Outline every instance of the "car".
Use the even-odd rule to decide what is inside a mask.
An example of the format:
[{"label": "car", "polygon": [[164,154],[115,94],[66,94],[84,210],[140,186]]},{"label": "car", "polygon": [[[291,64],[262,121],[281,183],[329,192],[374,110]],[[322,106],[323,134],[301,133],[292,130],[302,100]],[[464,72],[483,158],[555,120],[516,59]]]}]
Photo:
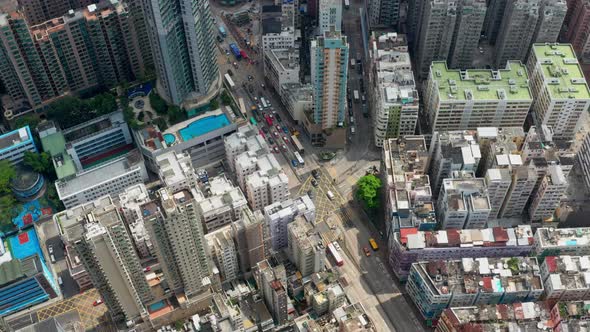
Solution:
[{"label": "car", "polygon": [[277,111],[273,111],[273,112],[275,116],[277,121],[280,122],[282,121],[281,118],[278,113],[275,112]]},{"label": "car", "polygon": [[266,138],[266,136],[261,128],[259,131],[259,134],[264,138]]},{"label": "car", "polygon": [[266,134],[268,134],[269,130],[267,127],[262,127],[263,132]]},{"label": "car", "polygon": [[312,175],[315,179],[319,179],[320,178],[320,174],[318,170],[316,169],[315,169],[311,171]]},{"label": "car", "polygon": [[289,142],[289,139],[285,136],[282,137],[286,144],[287,143]]},{"label": "car", "polygon": [[314,198],[314,194],[312,190],[311,189],[307,191],[307,195],[312,199]]},{"label": "car", "polygon": [[287,126],[285,125],[283,125],[282,130],[283,128],[283,132],[286,134],[289,134],[289,130]]},{"label": "car", "polygon": [[273,135],[276,137],[279,137],[279,133],[277,131],[273,131]]},{"label": "car", "polygon": [[276,146],[274,146],[273,151],[275,153],[279,153],[279,148]]},{"label": "car", "polygon": [[284,143],[282,146],[281,144],[281,147],[283,151],[287,151],[287,147]]},{"label": "car", "polygon": [[312,179],[311,182],[314,187],[317,187],[318,185],[318,183],[316,179]]},{"label": "car", "polygon": [[293,159],[292,161],[291,159],[291,163],[293,167],[298,167],[299,165],[299,164],[297,160]]},{"label": "car", "polygon": [[55,264],[56,262],[55,256],[52,254],[50,254],[50,257],[51,263]]},{"label": "car", "polygon": [[273,137],[268,137],[268,141],[270,145],[273,145],[275,143],[273,139],[271,138]]},{"label": "car", "polygon": [[254,96],[254,101],[257,102],[258,102],[258,97]]},{"label": "car", "polygon": [[217,41],[220,43],[224,40],[219,36],[216,36]]},{"label": "car", "polygon": [[265,89],[265,84],[261,83],[261,85],[260,85],[262,89]]},{"label": "car", "polygon": [[253,80],[253,76],[252,75],[248,75],[247,77],[249,81]]},{"label": "car", "polygon": [[63,286],[63,281],[61,276],[58,277],[58,282],[59,286]]},{"label": "car", "polygon": [[146,266],[148,267],[145,267],[143,271],[146,272],[150,272],[151,270],[151,266]]},{"label": "car", "polygon": [[326,194],[329,199],[332,200],[336,197],[334,195],[331,191],[327,191]]},{"label": "car", "polygon": [[103,303],[103,300],[100,298],[98,299],[93,302],[93,306],[97,306]]},{"label": "car", "polygon": [[282,131],[282,130],[281,126],[277,124],[275,127],[276,127],[277,131]]},{"label": "car", "polygon": [[370,251],[367,247],[363,247],[363,250],[365,254],[366,257],[371,256],[371,252]]},{"label": "car", "polygon": [[230,54],[229,50],[225,50],[225,53],[228,57]]},{"label": "car", "polygon": [[336,250],[340,251],[341,249],[341,248],[338,242],[336,241],[334,241],[333,244]]},{"label": "car", "polygon": [[274,117],[275,116],[271,113],[269,113],[269,116],[272,120]]},{"label": "car", "polygon": [[53,245],[49,245],[48,248],[48,250],[49,254],[53,254],[54,252]]},{"label": "car", "polygon": [[233,64],[234,68],[238,69],[238,65],[237,62],[233,62]]}]

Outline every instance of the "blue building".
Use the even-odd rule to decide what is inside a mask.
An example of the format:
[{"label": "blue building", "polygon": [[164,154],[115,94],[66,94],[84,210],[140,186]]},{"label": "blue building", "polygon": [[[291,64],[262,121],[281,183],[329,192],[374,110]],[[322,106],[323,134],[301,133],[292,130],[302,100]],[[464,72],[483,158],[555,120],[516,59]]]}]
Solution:
[{"label": "blue building", "polygon": [[0,136],[0,160],[10,160],[14,165],[19,163],[23,160],[25,151],[37,152],[37,149],[33,140],[29,126],[26,126],[7,133]]},{"label": "blue building", "polygon": [[0,316],[8,315],[35,305],[53,298],[57,297],[59,293],[59,288],[45,262],[34,227],[4,240],[0,242]]}]

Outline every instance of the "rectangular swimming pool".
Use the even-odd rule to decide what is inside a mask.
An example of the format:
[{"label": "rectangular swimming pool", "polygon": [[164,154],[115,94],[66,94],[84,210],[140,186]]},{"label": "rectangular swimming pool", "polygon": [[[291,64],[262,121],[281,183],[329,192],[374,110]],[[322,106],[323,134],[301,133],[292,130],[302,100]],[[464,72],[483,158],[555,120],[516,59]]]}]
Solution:
[{"label": "rectangular swimming pool", "polygon": [[220,114],[206,117],[199,119],[191,123],[187,126],[179,130],[179,134],[183,141],[188,141],[192,139],[200,136],[207,133],[226,126],[230,124],[229,120],[225,114]]}]

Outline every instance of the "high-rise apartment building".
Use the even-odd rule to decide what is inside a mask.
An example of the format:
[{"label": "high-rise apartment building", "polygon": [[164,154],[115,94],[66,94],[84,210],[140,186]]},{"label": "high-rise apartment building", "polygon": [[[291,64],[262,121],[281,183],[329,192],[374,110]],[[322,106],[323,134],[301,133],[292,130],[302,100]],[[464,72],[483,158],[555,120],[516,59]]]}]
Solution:
[{"label": "high-rise apartment building", "polygon": [[292,223],[288,224],[288,249],[291,259],[303,277],[316,273],[323,269],[324,265],[326,248],[325,248],[319,235],[313,233],[313,225],[301,216],[297,216]]},{"label": "high-rise apartment building", "polygon": [[27,21],[30,25],[34,25],[65,15],[70,10],[77,10],[98,2],[97,0],[17,0],[19,8],[24,15]]},{"label": "high-rise apartment building", "polygon": [[368,4],[368,8],[367,8],[369,19],[369,25],[372,27],[384,27],[389,28],[391,27],[396,28],[399,22],[400,16],[400,0],[371,0]]},{"label": "high-rise apartment building", "polygon": [[480,147],[476,139],[476,131],[471,130],[467,131],[451,131],[435,132],[430,146],[431,156],[429,173],[432,187],[432,192],[434,197],[438,197],[442,186],[443,180],[452,177],[453,172],[458,171],[462,171],[475,172],[478,168],[482,155]]},{"label": "high-rise apartment building", "polygon": [[262,214],[259,210],[254,213],[248,209],[243,209],[241,218],[237,221],[231,224],[232,229],[237,251],[240,269],[243,274],[249,273],[254,266],[267,258],[268,247],[265,222]]},{"label": "high-rise apartment building", "polygon": [[529,87],[527,69],[520,61],[512,61],[508,62],[505,69],[495,70],[454,70],[447,67],[446,62],[431,62],[430,72],[424,96],[426,109],[429,110],[429,123],[433,131],[440,131],[474,129],[485,126],[506,127],[522,127],[533,101],[533,95]]},{"label": "high-rise apartment building", "polygon": [[206,293],[211,283],[211,269],[207,252],[207,247],[203,233],[203,229],[197,209],[195,198],[196,193],[185,189],[178,192],[171,192],[166,187],[158,191],[159,199],[142,205],[143,217],[153,243],[155,251],[169,286],[177,294],[182,294],[188,298],[189,303],[193,300],[198,301],[200,296]]},{"label": "high-rise apartment building", "polygon": [[524,61],[530,46],[534,41],[535,30],[539,17],[539,5],[538,0],[508,0],[496,42],[495,53],[495,63],[496,67],[500,67],[510,60],[515,60]]},{"label": "high-rise apartment building", "polygon": [[550,165],[547,170],[547,173],[542,180],[532,199],[529,209],[529,217],[532,222],[550,221],[554,215],[555,211],[559,205],[562,196],[565,192],[567,190],[568,184],[567,180],[563,173],[561,166],[557,165]]},{"label": "high-rise apartment building", "polygon": [[84,214],[71,213],[65,212],[55,218],[64,232],[63,236],[66,243],[72,245],[89,275],[94,286],[99,292],[114,319],[123,322],[147,317],[148,313],[145,305],[154,298],[144,274],[134,247],[118,209],[108,195],[90,204]]},{"label": "high-rise apartment building", "polygon": [[590,1],[586,0],[570,0],[568,3],[568,8],[561,35],[561,40],[571,43],[580,61],[584,63],[590,63]]},{"label": "high-rise apartment building", "polygon": [[409,53],[405,36],[390,32],[382,34],[373,33],[370,43],[373,57],[370,64],[370,80],[375,85],[368,90],[374,109],[374,140],[377,147],[383,146],[385,139],[396,138],[415,133],[419,110],[419,97],[416,87]]},{"label": "high-rise apartment building", "polygon": [[557,38],[566,14],[567,8],[566,0],[492,0],[489,5],[484,26],[484,34],[490,44],[495,45],[495,66],[501,68],[507,61],[516,60],[525,61],[530,51],[531,45],[535,43],[555,42]]},{"label": "high-rise apartment building", "polygon": [[277,325],[281,325],[285,323],[288,317],[287,313],[288,299],[286,285],[286,271],[284,265],[272,266],[267,259],[256,264],[255,278],[267,306],[270,310]]},{"label": "high-rise apartment building", "polygon": [[475,56],[480,36],[479,32],[482,28],[486,12],[486,0],[460,0],[457,9],[456,22],[449,52],[448,59],[449,67],[463,69],[470,68]]},{"label": "high-rise apartment building", "polygon": [[563,228],[559,229],[551,227],[552,228],[538,228],[535,234],[534,239],[535,252],[538,257],[565,255],[590,255],[590,228],[585,227],[571,228]]},{"label": "high-rise apartment building", "polygon": [[[430,66],[433,61],[446,61],[449,53],[452,47],[452,42],[457,15],[457,2],[448,0],[422,0],[424,3],[420,15],[418,31],[414,38],[415,52],[417,71],[419,79],[423,79],[427,78]],[[471,33],[467,31],[464,33]]]},{"label": "high-rise apartment building", "polygon": [[203,225],[205,232],[210,232],[220,228],[237,220],[241,217],[241,210],[248,208],[246,199],[239,188],[234,186],[225,176],[219,176],[209,180],[207,184],[201,185],[196,197],[198,209],[202,219],[201,221]]},{"label": "high-rise apartment building", "polygon": [[234,244],[231,227],[232,226],[228,225],[212,233],[210,233],[205,236],[210,250],[213,261],[219,270],[222,283],[228,283],[238,278],[239,272],[240,272],[238,262],[238,253]]},{"label": "high-rise apartment building", "polygon": [[323,130],[330,129],[340,126],[344,123],[346,104],[347,78],[348,72],[349,47],[346,37],[332,27],[330,31],[325,31],[323,35],[311,41],[310,54],[311,77],[313,88],[314,102],[313,123],[319,126]]},{"label": "high-rise apartment building", "polygon": [[571,44],[559,44],[533,44],[527,65],[531,79],[531,89],[535,101],[532,106],[536,123],[540,125],[546,125],[552,128],[554,138],[569,139],[573,138],[580,123],[579,119],[585,119],[581,115],[590,109],[590,92],[580,65]]},{"label": "high-rise apartment building", "polygon": [[343,2],[338,0],[319,0],[319,17],[318,21],[319,33],[321,37],[327,32],[331,31],[332,29],[336,31],[342,31],[342,10]]},{"label": "high-rise apartment building", "polygon": [[[1,69],[0,78],[4,83],[13,102],[26,102],[27,110],[43,107],[68,91],[79,91],[100,86],[112,87],[123,81],[132,81],[145,74],[145,68],[151,66],[149,50],[141,45],[141,28],[131,15],[127,3],[102,1],[82,9],[68,11],[65,15],[56,17],[34,26],[28,25],[20,13],[4,14],[0,17],[0,49]],[[9,114],[10,118],[19,114]]]},{"label": "high-rise apartment building", "polygon": [[191,0],[166,0],[164,1],[144,1],[144,12],[148,35],[152,47],[154,63],[158,79],[157,88],[158,93],[166,100],[179,106],[184,100],[193,100],[206,95],[219,83],[219,72],[215,55],[215,47],[213,27],[213,21],[207,1]]},{"label": "high-rise apartment building", "polygon": [[444,179],[441,187],[441,191],[438,197],[437,204],[437,217],[442,228],[447,229],[476,229],[485,227],[491,211],[491,207],[486,184],[484,179],[474,177],[472,172],[455,172],[453,178]]},{"label": "high-rise apartment building", "polygon": [[312,200],[306,195],[293,199],[291,199],[269,205],[264,208],[264,214],[266,223],[269,230],[270,243],[271,243],[273,249],[277,251],[282,249],[288,247],[288,241],[289,237],[288,232],[288,224],[294,221],[297,216],[300,215],[304,216],[308,222],[313,222],[315,219],[315,213],[316,209]]}]

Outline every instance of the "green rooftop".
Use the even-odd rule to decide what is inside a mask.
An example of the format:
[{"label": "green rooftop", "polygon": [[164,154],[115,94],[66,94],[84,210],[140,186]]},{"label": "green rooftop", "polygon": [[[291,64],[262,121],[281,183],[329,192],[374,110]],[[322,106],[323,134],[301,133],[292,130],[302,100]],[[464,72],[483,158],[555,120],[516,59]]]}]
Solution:
[{"label": "green rooftop", "polygon": [[470,100],[478,100],[482,101],[493,100],[524,101],[532,101],[532,94],[529,88],[528,81],[528,74],[525,66],[519,61],[508,61],[506,69],[494,70],[479,69],[469,70],[448,69],[445,61],[436,61],[431,64],[431,71],[433,79],[437,82],[440,98],[441,101],[450,101],[457,100],[461,101]]},{"label": "green rooftop", "polygon": [[57,177],[59,179],[71,176],[76,174],[76,168],[72,159],[66,151],[66,147],[65,139],[62,133],[59,131],[41,138],[41,143],[44,151],[50,154],[53,160]]},{"label": "green rooftop", "polygon": [[552,97],[556,99],[590,99],[590,92],[582,70],[577,59],[571,44],[533,44],[533,51],[537,62],[541,64],[546,85]]}]

